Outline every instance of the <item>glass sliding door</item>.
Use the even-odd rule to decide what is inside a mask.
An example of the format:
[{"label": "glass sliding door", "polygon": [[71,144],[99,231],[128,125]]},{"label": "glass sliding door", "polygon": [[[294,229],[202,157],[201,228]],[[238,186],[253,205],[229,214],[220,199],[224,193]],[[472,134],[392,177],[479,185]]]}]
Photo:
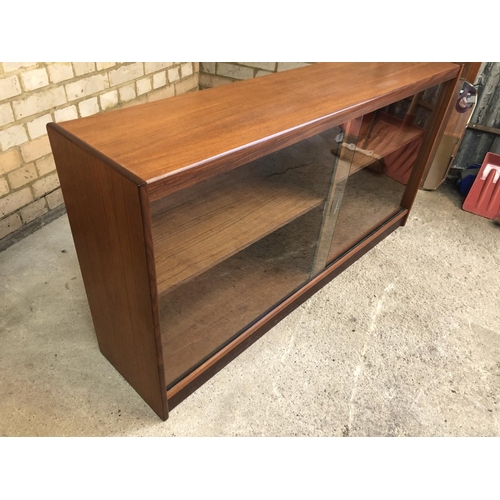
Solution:
[{"label": "glass sliding door", "polygon": [[342,127],[335,127],[252,162],[155,201],[152,205],[153,234],[158,288],[160,321],[167,386],[172,386],[223,347],[282,300],[307,282],[317,269],[325,268],[331,236],[325,241],[324,213],[332,199],[331,195],[335,174],[342,170],[346,179],[350,168],[348,155],[339,146],[344,135]]}]

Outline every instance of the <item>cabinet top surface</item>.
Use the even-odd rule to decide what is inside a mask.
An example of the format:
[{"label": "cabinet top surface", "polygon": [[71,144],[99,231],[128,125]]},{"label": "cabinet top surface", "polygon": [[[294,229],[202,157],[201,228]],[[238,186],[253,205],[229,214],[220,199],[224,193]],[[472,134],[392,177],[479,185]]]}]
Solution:
[{"label": "cabinet top surface", "polygon": [[223,158],[229,162],[245,148],[258,148],[269,142],[278,140],[281,135],[323,124],[329,127],[369,112],[424,89],[453,78],[458,74],[459,66],[451,63],[318,63],[305,67],[127,108],[49,126],[97,151],[122,167],[124,173],[138,181],[153,183],[174,175],[207,167]]}]

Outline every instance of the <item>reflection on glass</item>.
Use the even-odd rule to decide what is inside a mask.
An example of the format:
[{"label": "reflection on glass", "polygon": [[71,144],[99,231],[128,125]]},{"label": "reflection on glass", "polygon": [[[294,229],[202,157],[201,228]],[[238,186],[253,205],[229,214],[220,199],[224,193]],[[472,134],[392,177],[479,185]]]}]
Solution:
[{"label": "reflection on glass", "polygon": [[435,87],[426,91],[364,116],[357,135],[357,143],[346,136],[343,147],[349,146],[355,150],[336,220],[328,258],[329,262],[333,261],[375,230],[384,222],[400,211],[400,204],[423,142],[425,130],[429,123],[432,110],[438,99],[439,89]]},{"label": "reflection on glass", "polygon": [[[226,344],[252,322],[309,279],[316,268],[324,269],[328,251],[319,256],[318,249],[321,240],[323,213],[329,196],[334,171],[338,170],[338,141],[342,136],[340,127],[336,127],[243,166],[156,201],[152,204],[153,233],[159,300],[160,328],[162,337],[167,386],[171,386]],[[350,165],[344,162],[342,166],[347,174]]]},{"label": "reflection on glass", "polygon": [[437,100],[436,89],[399,102],[319,134],[245,165],[172,194],[152,204],[153,234],[159,301],[160,328],[162,338],[167,386],[172,386],[222,348],[255,321],[314,276],[323,271],[328,264],[350,249],[400,210],[400,204],[420,150],[432,105],[422,106],[426,95]]}]

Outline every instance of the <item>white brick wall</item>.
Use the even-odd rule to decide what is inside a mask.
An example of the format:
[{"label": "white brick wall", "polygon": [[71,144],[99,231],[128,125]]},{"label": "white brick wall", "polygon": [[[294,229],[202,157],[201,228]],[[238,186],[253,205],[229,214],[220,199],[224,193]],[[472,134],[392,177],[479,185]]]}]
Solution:
[{"label": "white brick wall", "polygon": [[45,198],[42,198],[25,207],[20,210],[21,217],[25,223],[29,223],[47,212],[48,210],[47,206],[47,202]]},{"label": "white brick wall", "polygon": [[99,112],[99,108],[98,101],[97,97],[94,97],[87,100],[80,102],[78,106],[80,114],[81,117],[85,117],[90,116]]},{"label": "white brick wall", "polygon": [[273,62],[241,62],[237,64],[247,66],[252,68],[256,68],[272,72],[276,70],[276,65],[279,63]]},{"label": "white brick wall", "polygon": [[27,123],[29,135],[31,139],[35,139],[42,136],[46,134],[46,124],[53,121],[52,114],[46,114]]},{"label": "white brick wall", "polygon": [[22,144],[28,140],[27,134],[23,125],[15,125],[0,132],[0,150],[5,151],[12,147]]},{"label": "white brick wall", "polygon": [[73,69],[71,63],[55,63],[47,65],[47,67],[51,83],[58,83],[66,80],[73,79],[74,75]]},{"label": "white brick wall", "polygon": [[9,190],[9,186],[6,179],[2,177],[0,179],[0,196],[2,196],[8,194]]},{"label": "white brick wall", "polygon": [[38,69],[32,70],[21,74],[22,85],[25,91],[29,91],[41,88],[47,86],[49,82],[47,71],[45,68],[40,68]]},{"label": "white brick wall", "polygon": [[0,199],[0,218],[3,218],[5,216],[26,205],[33,200],[33,196],[29,187],[26,187],[20,190],[15,191],[4,197]]},{"label": "white brick wall", "polygon": [[162,71],[153,75],[153,88],[156,89],[160,88],[165,86],[167,81],[166,78],[166,71]]},{"label": "white brick wall", "polygon": [[19,153],[16,149],[12,149],[5,153],[0,153],[0,175],[3,175],[20,166],[21,166],[21,158]]},{"label": "white brick wall", "polygon": [[56,170],[55,161],[54,163],[53,155],[51,154],[41,159],[36,162],[36,166],[38,173],[39,176],[41,177]]},{"label": "white brick wall", "polygon": [[64,200],[63,201],[63,197],[61,189],[58,189],[48,194],[45,198],[46,198],[49,209],[53,209],[62,204]]},{"label": "white brick wall", "polygon": [[216,72],[216,63],[214,62],[204,62],[200,63],[200,71],[203,73],[215,74]]},{"label": "white brick wall", "polygon": [[22,92],[18,76],[11,76],[9,77],[0,79],[0,101],[16,96],[21,94]]},{"label": "white brick wall", "polygon": [[38,198],[50,192],[59,187],[59,181],[58,177],[57,172],[54,172],[38,180],[32,184],[32,188],[35,198]]},{"label": "white brick wall", "polygon": [[218,63],[217,73],[220,75],[235,79],[246,79],[254,77],[254,70],[251,68],[225,63]]},{"label": "white brick wall", "polygon": [[96,65],[97,70],[99,71],[110,68],[116,65],[116,63],[114,62],[97,62]]},{"label": "white brick wall", "polygon": [[118,92],[117,90],[113,90],[104,94],[99,97],[100,101],[100,106],[103,112],[114,107],[118,104]]},{"label": "white brick wall", "polygon": [[76,82],[67,84],[65,87],[67,96],[69,101],[73,101],[92,95],[109,88],[109,84],[108,75],[104,74],[98,74],[85,78],[83,78]]},{"label": "white brick wall", "polygon": [[56,87],[31,94],[27,98],[23,99],[15,100],[12,102],[16,119],[19,119],[39,113],[44,112],[57,106],[67,103],[66,94],[63,87]]},{"label": "white brick wall", "polygon": [[22,226],[21,217],[16,213],[9,216],[4,219],[0,220],[0,239],[1,239],[7,236],[11,233],[18,229]]},{"label": "white brick wall", "polygon": [[167,62],[146,62],[145,65],[145,73],[148,74],[156,72],[169,67],[173,65],[175,63]]},{"label": "white brick wall", "polygon": [[24,166],[9,173],[7,177],[10,185],[13,190],[30,183],[33,180],[37,178],[37,172],[34,164],[30,163],[25,165]]},{"label": "white brick wall", "polygon": [[150,102],[197,89],[199,85],[199,63],[147,62],[120,63],[112,62],[58,62],[30,63],[0,63],[0,239],[61,205],[63,200],[56,169],[46,131],[46,124],[53,121],[61,122],[144,102]]},{"label": "white brick wall", "polygon": [[144,65],[141,63],[134,63],[129,65],[121,67],[115,70],[109,71],[109,81],[112,86],[131,81],[136,79],[144,75]]},{"label": "white brick wall", "polygon": [[5,103],[0,105],[0,127],[6,124],[11,123],[14,121],[14,117],[11,105],[10,103]]},{"label": "white brick wall", "polygon": [[50,144],[47,136],[46,135],[21,146],[21,154],[24,162],[30,162],[48,154],[51,152]]},{"label": "white brick wall", "polygon": [[152,83],[151,78],[143,78],[145,79],[141,79],[136,82],[137,90],[137,95],[139,96],[145,94],[151,90],[152,90]]},{"label": "white brick wall", "polygon": [[264,76],[273,73],[287,70],[307,65],[312,63],[294,62],[238,62],[234,63],[218,62],[202,62],[200,65],[200,88],[206,88],[215,87],[236,81],[241,80]]},{"label": "white brick wall", "polygon": [[193,64],[191,63],[186,63],[181,65],[181,74],[183,78],[189,76],[193,74]]},{"label": "white brick wall", "polygon": [[76,76],[81,76],[95,71],[95,63],[93,62],[76,62],[78,63],[73,63],[74,73],[75,71]]},{"label": "white brick wall", "polygon": [[308,63],[281,62],[277,62],[277,70],[278,72],[297,68],[307,65]]},{"label": "white brick wall", "polygon": [[171,83],[176,81],[180,79],[180,72],[178,67],[174,68],[172,68],[168,70],[168,79]]},{"label": "white brick wall", "polygon": [[18,70],[22,68],[28,68],[36,65],[38,63],[32,62],[7,62],[2,64],[4,72],[10,72]]},{"label": "white brick wall", "polygon": [[55,121],[57,122],[61,122],[76,119],[78,118],[78,114],[77,109],[75,105],[72,105],[55,111],[54,113]]},{"label": "white brick wall", "polygon": [[133,84],[129,84],[119,89],[119,95],[122,102],[127,102],[135,98],[136,96],[135,85]]}]

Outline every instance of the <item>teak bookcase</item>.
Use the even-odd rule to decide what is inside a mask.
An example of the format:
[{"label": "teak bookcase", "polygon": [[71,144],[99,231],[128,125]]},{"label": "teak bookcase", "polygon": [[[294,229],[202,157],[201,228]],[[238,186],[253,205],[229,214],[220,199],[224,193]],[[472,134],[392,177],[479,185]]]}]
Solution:
[{"label": "teak bookcase", "polygon": [[[426,167],[437,145],[448,104],[458,93],[459,65],[448,63],[319,63],[302,68],[76,120],[47,126],[100,350],[162,419],[182,400],[290,312],[400,225],[405,223]],[[434,101],[432,113],[423,103],[425,99]]]}]

